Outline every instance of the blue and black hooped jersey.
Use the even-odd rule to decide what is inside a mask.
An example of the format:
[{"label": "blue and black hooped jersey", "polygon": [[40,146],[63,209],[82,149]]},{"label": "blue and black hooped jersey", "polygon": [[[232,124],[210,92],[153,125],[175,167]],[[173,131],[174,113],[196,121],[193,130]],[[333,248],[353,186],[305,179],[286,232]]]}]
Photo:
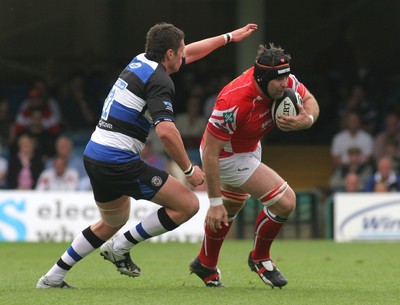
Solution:
[{"label": "blue and black hooped jersey", "polygon": [[83,154],[95,161],[103,163],[126,163],[138,159],[140,153],[143,148],[152,125],[156,125],[162,121],[174,121],[172,102],[175,92],[174,84],[162,65],[147,59],[143,53],[134,58],[122,72],[109,93],[104,103],[100,119]]}]

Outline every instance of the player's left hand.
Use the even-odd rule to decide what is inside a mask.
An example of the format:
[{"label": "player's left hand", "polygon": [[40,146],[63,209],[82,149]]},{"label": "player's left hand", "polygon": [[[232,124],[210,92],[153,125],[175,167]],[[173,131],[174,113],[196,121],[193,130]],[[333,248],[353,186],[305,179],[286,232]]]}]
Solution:
[{"label": "player's left hand", "polygon": [[302,105],[298,103],[297,106],[299,110],[299,112],[297,116],[283,116],[279,117],[276,119],[276,123],[279,128],[284,131],[294,131],[299,130],[306,129],[310,128],[313,122],[312,118],[309,117],[311,116],[307,113]]},{"label": "player's left hand", "polygon": [[231,42],[239,42],[253,33],[258,28],[257,24],[247,24],[247,25],[241,28],[237,29],[230,33],[232,34]]},{"label": "player's left hand", "polygon": [[205,179],[205,175],[203,171],[201,170],[199,166],[195,165],[197,166],[194,166],[194,171],[192,176],[186,178],[190,184],[194,187],[196,187],[203,184]]}]

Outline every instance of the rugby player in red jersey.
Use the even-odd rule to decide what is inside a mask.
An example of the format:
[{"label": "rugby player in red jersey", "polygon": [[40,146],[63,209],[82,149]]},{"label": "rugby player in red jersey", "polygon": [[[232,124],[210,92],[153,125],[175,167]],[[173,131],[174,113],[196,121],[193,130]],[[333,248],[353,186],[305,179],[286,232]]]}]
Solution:
[{"label": "rugby player in red jersey", "polygon": [[[276,126],[285,131],[292,131],[310,128],[319,116],[319,106],[313,95],[290,72],[290,56],[281,48],[269,43],[268,47],[260,44],[255,65],[225,86],[219,94],[204,134],[200,148],[210,204],[206,217],[205,233],[201,249],[198,255],[189,265],[190,270],[202,279],[207,286],[214,287],[224,286],[220,280],[220,271],[217,266],[220,250],[235,217],[250,196],[258,199],[264,206],[256,219],[254,245],[248,257],[248,263],[251,270],[257,273],[266,284],[272,287],[281,287],[287,284],[287,280],[279,271],[271,259],[270,248],[272,243],[296,206],[296,194],[281,176],[268,166],[261,162],[261,146],[260,141],[264,135]],[[300,94],[305,104],[298,105],[299,113],[296,117],[282,116],[274,123],[271,114],[271,106],[274,100],[282,97],[286,88],[292,88]]]}]

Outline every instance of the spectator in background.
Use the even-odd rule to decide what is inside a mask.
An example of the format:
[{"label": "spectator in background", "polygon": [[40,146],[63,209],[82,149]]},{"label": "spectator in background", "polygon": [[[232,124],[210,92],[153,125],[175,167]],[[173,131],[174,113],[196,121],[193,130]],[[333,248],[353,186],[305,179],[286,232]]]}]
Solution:
[{"label": "spectator in background", "polygon": [[22,135],[18,140],[18,149],[16,153],[9,156],[9,160],[7,178],[7,187],[10,189],[27,190],[34,189],[36,185],[39,176],[43,169],[43,163],[42,159],[35,148],[35,142],[33,138],[29,135]]},{"label": "spectator in background", "polygon": [[385,184],[384,182],[376,182],[374,185],[374,187],[373,192],[377,193],[381,192],[382,193],[389,192],[388,188]]},{"label": "spectator in background", "polygon": [[362,162],[367,163],[372,161],[373,145],[373,139],[372,135],[362,129],[359,114],[356,112],[352,111],[346,114],[346,128],[343,130],[335,134],[332,141],[331,150],[331,154],[334,166],[339,167],[349,163],[349,159],[348,152],[349,148],[356,147],[360,148],[361,154]]},{"label": "spectator in background", "polygon": [[89,177],[87,176],[79,180],[79,184],[78,189],[80,191],[91,191],[92,189],[92,188]]},{"label": "spectator in background", "polygon": [[162,157],[162,155],[157,154],[153,149],[153,144],[151,140],[147,140],[142,151],[141,152],[141,156],[143,160],[152,166],[166,171],[168,172],[169,170],[167,165],[167,161]]},{"label": "spectator in background", "polygon": [[68,168],[68,162],[66,158],[62,156],[56,156],[52,161],[53,166],[44,170],[40,175],[35,189],[45,191],[52,190],[65,191],[69,191],[78,190],[79,186],[79,175],[77,170],[72,168]]},{"label": "spectator in background", "polygon": [[344,181],[344,185],[343,188],[338,190],[338,191],[350,193],[355,192],[362,192],[364,191],[363,184],[358,174],[354,172],[349,172],[345,177]]},{"label": "spectator in background", "polygon": [[86,81],[82,74],[76,74],[67,82],[61,83],[58,87],[57,94],[57,98],[62,115],[62,125],[64,130],[75,132],[87,132],[92,131],[93,127],[97,118],[94,114],[86,93]]},{"label": "spectator in background", "polygon": [[[0,156],[0,189],[6,189],[7,187],[7,175],[8,165],[8,161],[3,155],[3,153],[1,153]],[[3,149],[2,148],[0,144],[0,151],[2,152]]]},{"label": "spectator in background", "polygon": [[[384,129],[377,134],[374,139],[374,148],[373,155],[376,161],[377,160],[382,157],[385,153],[386,147],[389,142],[395,142],[400,143],[400,124],[399,117],[394,113],[390,113],[385,118],[385,124]],[[400,159],[400,147],[397,147],[397,151],[395,155],[393,155]]]},{"label": "spectator in background", "polygon": [[193,164],[201,165],[201,160],[200,156],[199,149],[200,144],[205,127],[207,123],[207,119],[201,114],[202,109],[201,106],[201,100],[197,95],[192,95],[188,100],[186,104],[186,112],[176,115],[175,123],[180,133],[186,149],[188,155]]},{"label": "spectator in background", "polygon": [[42,113],[42,118],[41,122],[44,129],[51,134],[55,136],[59,135],[61,131],[61,125],[60,114],[58,106],[55,102],[49,101],[45,98],[40,90],[34,88],[29,90],[26,101],[22,103],[17,113],[15,129],[17,136],[27,131],[32,122],[32,112],[40,110]]},{"label": "spectator in background", "polygon": [[[119,65],[114,62],[105,62],[99,55],[97,48],[90,48],[83,49],[80,58],[78,58],[78,64],[74,73],[73,76],[77,76],[80,80],[79,82],[83,80],[83,84],[85,88],[84,91],[87,103],[90,105],[90,110],[94,113],[97,121],[97,115],[102,109],[104,99],[106,98],[114,82],[112,81],[119,75]],[[117,64],[118,68],[114,66],[112,66]],[[118,69],[117,72],[113,69]]]},{"label": "spectator in background", "polygon": [[346,180],[349,173],[353,173],[357,175],[357,178],[362,185],[364,185],[369,177],[372,175],[373,171],[372,165],[369,163],[363,162],[360,149],[357,147],[352,147],[348,149],[348,158],[349,162],[347,164],[343,164],[335,168],[333,174],[330,178],[329,186],[332,191],[342,190],[346,188]]},{"label": "spectator in background", "polygon": [[148,136],[147,141],[151,142],[151,150],[154,154],[159,155],[163,160],[164,158],[168,164],[171,160],[171,159],[167,153],[165,151],[163,145],[160,140],[156,133],[154,128],[151,128]]},{"label": "spectator in background", "polygon": [[[56,155],[64,157],[67,161],[68,167],[76,170],[79,175],[79,179],[86,178],[87,174],[83,164],[83,160],[82,156],[79,156],[74,153],[74,144],[72,140],[68,136],[64,135],[60,135],[57,139],[55,145]],[[52,168],[53,164],[54,157],[49,159],[46,163],[46,168]]]},{"label": "spectator in background", "polygon": [[393,170],[397,173],[395,174],[400,174],[400,163],[399,150],[400,146],[399,142],[393,139],[387,139],[387,140],[384,147],[384,153],[383,155],[391,158],[392,160],[393,166]]},{"label": "spectator in background", "polygon": [[13,141],[15,136],[14,135],[13,115],[11,112],[8,98],[4,97],[0,97],[0,144],[3,148],[3,149],[9,146]]},{"label": "spectator in background", "polygon": [[49,90],[48,85],[44,79],[36,79],[33,83],[31,87],[32,89],[37,90],[42,98],[46,104],[50,105],[57,120],[60,121],[61,119],[61,114],[59,109],[57,100],[50,94]]},{"label": "spectator in background", "polygon": [[393,167],[392,158],[384,156],[377,161],[377,171],[371,176],[370,176],[365,185],[365,190],[368,192],[382,191],[386,190],[388,192],[400,192],[400,176],[394,172]]},{"label": "spectator in background", "polygon": [[207,91],[208,89],[208,93],[205,99],[205,101],[203,107],[203,115],[206,119],[210,117],[219,93],[225,85],[229,83],[231,81],[232,77],[228,74],[222,74],[215,79],[211,79],[208,84]]},{"label": "spectator in background", "polygon": [[[54,155],[55,153],[54,143],[56,139],[56,135],[51,132],[43,126],[44,115],[43,110],[39,108],[31,109],[29,120],[30,118],[30,123],[24,128],[23,134],[28,134],[35,140],[36,144],[36,149],[38,153],[42,157],[44,162],[50,157]],[[15,151],[15,140],[13,146],[11,151]],[[19,133],[16,138],[20,137]]]},{"label": "spectator in background", "polygon": [[346,117],[347,113],[352,112],[356,112],[359,114],[360,118],[361,127],[370,134],[375,134],[378,123],[378,113],[373,103],[368,99],[366,94],[365,89],[361,84],[356,84],[350,88],[350,92],[348,97],[340,107],[339,111],[339,115],[342,120],[341,127],[346,127]]}]

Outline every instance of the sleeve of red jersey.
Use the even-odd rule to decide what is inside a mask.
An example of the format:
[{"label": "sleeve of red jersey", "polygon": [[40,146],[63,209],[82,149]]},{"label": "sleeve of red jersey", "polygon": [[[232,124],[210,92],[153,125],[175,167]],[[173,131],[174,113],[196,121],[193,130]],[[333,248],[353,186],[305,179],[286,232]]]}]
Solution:
[{"label": "sleeve of red jersey", "polygon": [[290,74],[289,78],[288,87],[293,89],[299,93],[303,99],[307,91],[307,88],[300,82],[297,79],[293,74]]},{"label": "sleeve of red jersey", "polygon": [[305,95],[307,90],[305,86],[301,83],[299,83],[299,87],[297,88],[297,92],[299,93],[302,98],[304,98]]},{"label": "sleeve of red jersey", "polygon": [[207,131],[211,134],[218,139],[222,141],[229,141],[232,135],[235,131],[237,127],[238,123],[238,117],[239,108],[236,106],[231,107],[225,100],[217,100],[216,104],[210,117],[207,124]]}]

